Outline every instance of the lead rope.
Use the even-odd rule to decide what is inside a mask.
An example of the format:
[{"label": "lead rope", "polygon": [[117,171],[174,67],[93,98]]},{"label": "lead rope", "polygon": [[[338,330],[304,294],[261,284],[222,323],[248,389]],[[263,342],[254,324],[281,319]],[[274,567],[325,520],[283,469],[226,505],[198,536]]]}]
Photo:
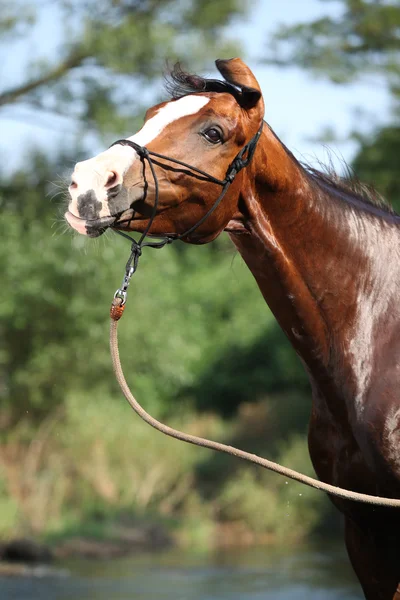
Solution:
[{"label": "lead rope", "polygon": [[111,306],[110,341],[110,348],[115,376],[122,391],[131,408],[147,423],[162,433],[173,438],[198,446],[207,448],[228,454],[260,466],[306,485],[343,499],[356,501],[374,505],[390,507],[400,507],[400,500],[370,495],[347,490],[318,480],[259,456],[239,449],[235,447],[186,433],[170,427],[151,416],[139,403],[133,395],[126,381],[121,365],[119,353],[117,327],[125,305],[120,297],[115,297]]},{"label": "lead rope", "polygon": [[[113,230],[131,241],[131,253],[125,268],[125,275],[121,286],[115,294],[110,311],[111,320],[110,329],[110,347],[114,371],[118,383],[126,399],[134,411],[147,423],[162,433],[179,440],[198,446],[207,448],[228,454],[257,465],[269,470],[306,485],[343,499],[356,501],[374,505],[390,507],[400,507],[400,499],[387,498],[365,494],[344,489],[318,480],[259,456],[219,442],[185,433],[165,425],[147,413],[134,397],[125,379],[120,360],[117,333],[118,322],[124,311],[129,283],[132,276],[136,271],[143,247],[161,248],[177,239],[181,239],[190,234],[202,224],[218,206],[238,172],[249,164],[262,130],[262,125],[254,137],[239,153],[229,168],[224,180],[219,180],[192,166],[172,158],[151,151],[129,140],[118,140],[115,144],[129,145],[138,153],[145,167],[145,159],[148,162],[155,185],[155,198],[153,210],[148,225],[138,242],[122,231]],[[150,157],[160,158],[177,164],[186,168],[210,181],[222,186],[222,192],[211,208],[200,221],[182,234],[176,237],[166,236],[157,241],[145,241],[146,236],[156,215],[159,195],[158,183],[153,164],[158,162]],[[247,153],[246,159],[242,157]]]}]

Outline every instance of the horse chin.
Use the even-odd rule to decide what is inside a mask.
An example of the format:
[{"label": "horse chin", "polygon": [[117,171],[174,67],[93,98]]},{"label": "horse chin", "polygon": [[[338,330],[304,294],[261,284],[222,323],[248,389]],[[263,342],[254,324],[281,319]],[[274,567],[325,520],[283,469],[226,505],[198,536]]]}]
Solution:
[{"label": "horse chin", "polygon": [[81,234],[91,238],[99,237],[101,235],[117,220],[115,216],[102,217],[97,219],[89,220],[83,219],[78,217],[69,211],[67,211],[64,216],[65,219],[70,226],[76,231]]}]

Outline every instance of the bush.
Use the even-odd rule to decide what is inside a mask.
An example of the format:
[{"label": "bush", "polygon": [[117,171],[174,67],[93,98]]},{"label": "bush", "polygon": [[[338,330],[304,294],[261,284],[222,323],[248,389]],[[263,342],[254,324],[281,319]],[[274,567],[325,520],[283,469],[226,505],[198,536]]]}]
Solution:
[{"label": "bush", "polygon": [[[220,507],[220,519],[228,521],[239,521],[251,528],[253,532],[259,536],[267,533],[274,539],[289,541],[295,541],[315,530],[317,526],[330,512],[329,502],[324,494],[301,484],[256,467],[245,466],[232,478],[222,490],[217,501]],[[309,459],[306,440],[301,436],[294,435],[284,444],[275,460],[280,464],[284,465],[308,475],[315,476]]]}]

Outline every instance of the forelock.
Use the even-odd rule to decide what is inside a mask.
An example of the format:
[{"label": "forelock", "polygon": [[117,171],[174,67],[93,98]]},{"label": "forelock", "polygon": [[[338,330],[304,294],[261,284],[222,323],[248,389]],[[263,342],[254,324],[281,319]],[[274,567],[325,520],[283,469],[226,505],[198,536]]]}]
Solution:
[{"label": "forelock", "polygon": [[176,63],[174,67],[165,78],[165,87],[172,99],[177,99],[190,94],[204,92],[211,92],[230,93],[240,104],[241,96],[241,89],[225,81],[214,79],[205,78],[195,74],[191,74],[181,69],[180,63]]}]

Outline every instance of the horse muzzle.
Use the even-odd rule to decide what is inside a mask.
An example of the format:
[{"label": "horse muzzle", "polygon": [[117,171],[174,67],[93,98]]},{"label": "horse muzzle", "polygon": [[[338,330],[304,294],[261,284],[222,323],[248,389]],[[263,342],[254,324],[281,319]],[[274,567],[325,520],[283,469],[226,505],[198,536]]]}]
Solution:
[{"label": "horse muzzle", "polygon": [[68,210],[64,216],[69,225],[80,234],[93,238],[98,237],[117,220],[115,216],[109,216],[92,219],[86,219],[78,217]]}]

